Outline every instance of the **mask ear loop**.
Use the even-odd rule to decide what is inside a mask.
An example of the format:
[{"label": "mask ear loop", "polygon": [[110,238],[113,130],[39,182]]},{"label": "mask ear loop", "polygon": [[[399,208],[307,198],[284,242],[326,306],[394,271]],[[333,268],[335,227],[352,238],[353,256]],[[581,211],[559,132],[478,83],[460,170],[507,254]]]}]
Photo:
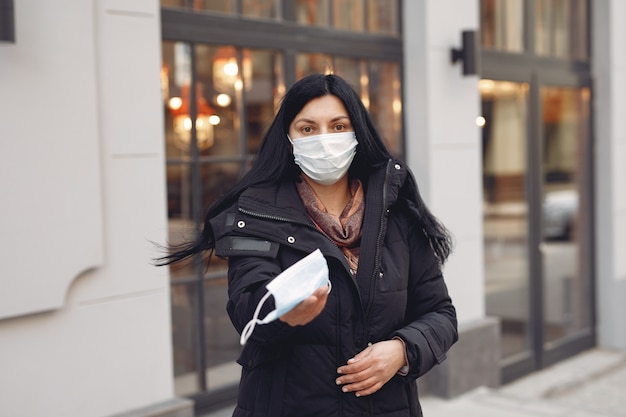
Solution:
[{"label": "mask ear loop", "polygon": [[258,318],[261,309],[266,300],[268,299],[271,294],[270,292],[267,292],[259,302],[253,315],[253,317],[246,325],[242,331],[240,338],[240,345],[244,345],[247,341],[251,335],[257,323],[262,323]]},{"label": "mask ear loop", "polygon": [[[253,317],[246,325],[242,331],[240,338],[240,345],[244,346],[251,335],[257,323],[258,324],[263,324],[263,320],[259,320],[258,318],[261,309],[266,300],[268,299],[271,294],[270,292],[267,292],[262,298],[259,302],[254,312]],[[329,279],[327,282],[328,289],[327,293],[330,293],[332,288],[332,284]]]}]

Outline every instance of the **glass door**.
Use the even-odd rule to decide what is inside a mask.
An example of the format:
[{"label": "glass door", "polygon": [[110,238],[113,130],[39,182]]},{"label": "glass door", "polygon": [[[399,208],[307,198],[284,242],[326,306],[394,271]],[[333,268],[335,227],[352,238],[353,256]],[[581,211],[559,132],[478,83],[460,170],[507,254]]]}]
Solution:
[{"label": "glass door", "polygon": [[528,82],[518,82],[483,79],[480,83],[482,102],[482,144],[483,168],[485,297],[487,315],[499,318],[501,326],[501,359],[502,381],[506,382],[565,358],[593,345],[592,243],[590,192],[591,177],[590,114],[590,92],[588,87],[544,85],[536,76]]},{"label": "glass door", "polygon": [[529,84],[485,79],[480,82],[483,112],[482,133],[485,279],[486,314],[500,318],[501,327],[501,355],[504,362],[516,361],[531,356],[531,325],[529,237],[529,222],[527,140]]},{"label": "glass door", "polygon": [[[591,334],[592,320],[591,296],[592,288],[590,261],[592,236],[589,226],[591,208],[589,203],[591,199],[588,180],[590,171],[589,119],[590,93],[588,88],[548,86],[542,86],[540,90],[541,110],[541,232],[540,250],[542,265],[543,291],[543,347],[547,354],[564,348],[569,342]],[[553,362],[547,358],[544,362]]]}]

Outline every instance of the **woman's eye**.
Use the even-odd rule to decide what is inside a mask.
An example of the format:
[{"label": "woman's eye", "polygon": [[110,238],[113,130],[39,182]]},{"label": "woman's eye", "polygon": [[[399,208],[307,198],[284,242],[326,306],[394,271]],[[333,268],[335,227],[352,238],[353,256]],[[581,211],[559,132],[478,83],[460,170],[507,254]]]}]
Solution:
[{"label": "woman's eye", "polygon": [[310,133],[312,132],[312,128],[308,126],[301,128],[302,133]]},{"label": "woman's eye", "polygon": [[336,125],[335,128],[336,131],[344,131],[346,128],[346,126],[344,125]]}]

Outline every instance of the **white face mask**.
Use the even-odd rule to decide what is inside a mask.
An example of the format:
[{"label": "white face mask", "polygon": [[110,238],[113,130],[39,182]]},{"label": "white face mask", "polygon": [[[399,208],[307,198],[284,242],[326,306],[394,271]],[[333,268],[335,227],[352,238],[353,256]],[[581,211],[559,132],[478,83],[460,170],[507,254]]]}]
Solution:
[{"label": "white face mask", "polygon": [[[246,325],[241,333],[240,342],[243,346],[252,333],[256,324],[266,324],[272,322],[291,310],[308,297],[317,289],[327,284],[329,294],[331,287],[327,263],[319,248],[285,270],[266,285],[268,292],[259,302],[252,318]],[[276,308],[266,315],[264,319],[258,319],[261,308],[271,294],[274,298]]]},{"label": "white face mask", "polygon": [[293,146],[294,161],[306,175],[316,182],[323,185],[330,185],[335,183],[346,174],[354,158],[356,151],[357,142],[354,131],[311,136],[294,140],[289,139]]}]

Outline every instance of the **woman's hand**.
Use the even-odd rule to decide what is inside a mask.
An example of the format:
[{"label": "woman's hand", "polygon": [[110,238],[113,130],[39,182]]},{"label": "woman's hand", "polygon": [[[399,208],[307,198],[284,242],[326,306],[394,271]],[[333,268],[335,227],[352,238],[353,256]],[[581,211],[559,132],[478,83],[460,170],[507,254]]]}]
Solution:
[{"label": "woman's hand", "polygon": [[377,391],[387,382],[406,364],[404,343],[400,340],[394,339],[392,340],[379,342],[368,347],[353,358],[348,360],[347,365],[339,367],[337,371],[340,375],[336,380],[337,385],[343,385],[342,392],[354,392],[357,397],[373,394]]},{"label": "woman's hand", "polygon": [[279,317],[279,319],[293,327],[307,324],[317,317],[325,307],[329,291],[327,285],[319,288],[310,296],[297,305],[297,306],[287,313]]}]

